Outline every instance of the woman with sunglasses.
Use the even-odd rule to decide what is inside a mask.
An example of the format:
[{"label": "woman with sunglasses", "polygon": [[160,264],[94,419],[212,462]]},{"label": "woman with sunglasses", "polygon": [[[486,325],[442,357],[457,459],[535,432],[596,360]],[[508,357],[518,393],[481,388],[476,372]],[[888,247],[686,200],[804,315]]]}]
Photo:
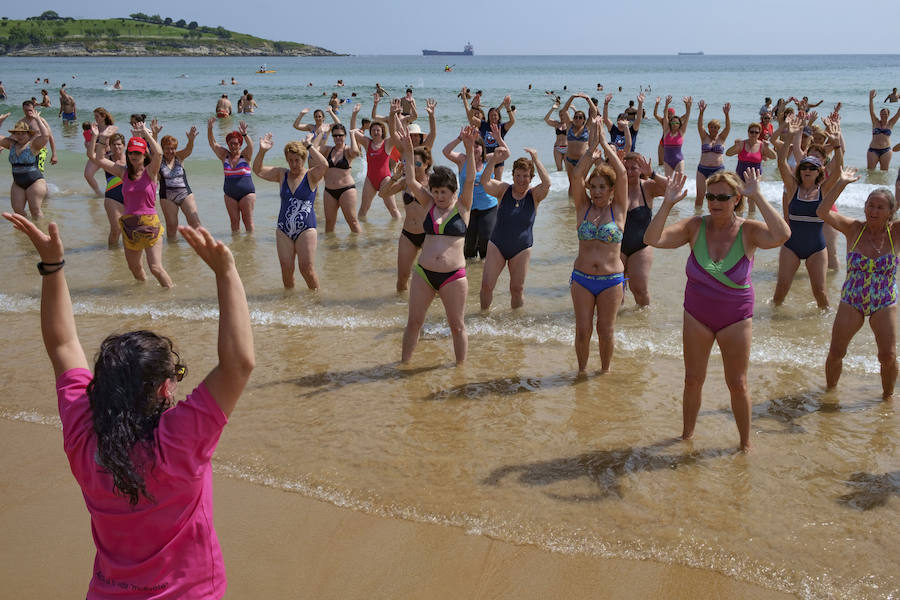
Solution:
[{"label": "woman with sunglasses", "polygon": [[703,117],[707,105],[703,99],[698,104],[699,110],[697,127],[701,142],[701,154],[696,175],[696,187],[695,208],[702,208],[706,190],[706,179],[717,172],[725,170],[724,161],[725,148],[724,144],[730,132],[730,104],[726,103],[723,107],[723,112],[725,116],[725,128],[721,129],[721,123],[716,119],[712,119],[707,123],[708,130],[703,127]]},{"label": "woman with sunglasses", "polygon": [[174,284],[162,264],[162,238],[164,231],[156,210],[156,184],[162,159],[162,150],[149,128],[143,122],[137,121],[132,131],[133,136],[129,139],[126,150],[126,164],[122,166],[105,157],[97,157],[95,142],[98,136],[96,123],[91,126],[94,134],[88,144],[88,157],[103,170],[120,178],[122,182],[123,213],[119,220],[122,232],[125,257],[129,268],[136,280],[145,281],[146,277],[142,262],[142,255],[146,255],[149,270],[162,287],[170,288]]},{"label": "woman with sunglasses", "polygon": [[877,92],[873,88],[869,94],[869,110],[872,126],[872,140],[867,152],[867,169],[874,169],[877,165],[882,171],[886,171],[889,167],[892,154],[891,142],[890,138],[892,129],[900,118],[900,107],[895,115],[891,118],[889,109],[883,107],[876,118],[874,107],[874,98]]},{"label": "woman with sunglasses", "polygon": [[325,233],[331,233],[335,230],[338,209],[340,209],[352,233],[361,233],[362,229],[356,215],[357,207],[357,192],[356,185],[351,169],[352,162],[360,153],[356,138],[351,135],[347,146],[347,132],[343,124],[337,123],[331,126],[330,132],[333,139],[333,146],[324,146],[323,153],[326,158],[328,167],[324,177],[325,185],[323,199],[325,218]]},{"label": "woman with sunglasses", "polygon": [[[673,207],[686,196],[685,175],[677,172],[669,181],[662,205],[648,228],[644,238],[645,243],[658,248],[677,248],[689,243],[691,251],[686,268],[687,280],[685,291],[683,323],[683,352],[685,366],[682,439],[692,439],[701,403],[703,386],[713,343],[717,343],[721,352],[726,382],[731,396],[731,405],[739,433],[741,450],[750,451],[751,400],[747,379],[751,344],[754,297],[751,275],[755,250],[779,247],[790,235],[789,227],[759,191],[759,171],[749,168],[742,183],[734,173],[725,171],[714,174],[707,181],[706,196],[709,215],[688,217],[666,227],[666,222]],[[765,222],[740,218],[737,214],[745,197],[752,197],[757,204]]]},{"label": "woman with sunglasses", "polygon": [[[813,294],[820,309],[828,308],[829,303],[825,288],[827,265],[827,251],[822,219],[817,216],[817,210],[822,200],[824,191],[829,189],[840,175],[842,159],[840,145],[835,151],[835,166],[827,176],[822,161],[816,156],[803,157],[792,172],[787,162],[787,155],[791,144],[783,143],[777,152],[778,165],[784,185],[783,202],[783,212],[791,230],[791,236],[780,250],[778,274],[773,300],[776,306],[781,305],[789,292],[793,278],[801,262],[805,261]],[[788,135],[793,136],[793,147],[799,147],[802,132],[805,121],[791,117],[788,121]]]},{"label": "woman with sunglasses", "polygon": [[215,274],[219,303],[218,363],[186,399],[175,404],[177,385],[187,373],[170,339],[145,330],[111,335],[101,343],[92,375],[78,336],[64,269],[64,248],[56,223],[49,224],[49,236],[21,215],[2,215],[30,238],[42,261],[37,265],[42,276],[41,328],[44,344],[54,371],[65,451],[73,474],[81,489],[90,517],[96,551],[87,598],[117,597],[126,588],[133,597],[154,597],[163,590],[168,597],[221,598],[227,586],[223,557],[213,523],[212,456],[224,427],[249,378],[255,362],[248,304],[230,249],[203,229],[179,228],[190,245]]},{"label": "woman with sunglasses", "polygon": [[[770,147],[768,143],[760,139],[762,128],[758,122],[748,124],[748,140],[736,139],[731,147],[725,152],[726,156],[738,155],[738,163],[735,171],[739,178],[743,179],[747,171],[751,168],[761,172],[763,159],[776,159],[776,154]],[[752,198],[748,198],[748,210],[752,212],[756,209]]]}]

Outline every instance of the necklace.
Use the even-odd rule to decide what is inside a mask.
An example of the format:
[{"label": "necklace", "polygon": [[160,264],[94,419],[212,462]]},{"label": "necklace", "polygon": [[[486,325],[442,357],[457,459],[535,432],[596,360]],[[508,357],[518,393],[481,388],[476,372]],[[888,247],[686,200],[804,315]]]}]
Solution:
[{"label": "necklace", "polygon": [[875,236],[874,231],[870,230],[869,235],[874,249],[877,256],[881,256],[882,252],[886,239],[886,235],[881,235],[881,242],[876,245],[875,242]]}]

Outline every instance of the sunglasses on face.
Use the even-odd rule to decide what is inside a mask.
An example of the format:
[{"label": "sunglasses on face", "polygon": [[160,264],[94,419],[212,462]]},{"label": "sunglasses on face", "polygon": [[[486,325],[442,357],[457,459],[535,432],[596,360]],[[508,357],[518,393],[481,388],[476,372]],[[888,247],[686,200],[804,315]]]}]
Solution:
[{"label": "sunglasses on face", "polygon": [[749,130],[749,133],[752,134],[757,134],[757,136],[760,132],[760,130]]},{"label": "sunglasses on face", "polygon": [[714,201],[725,202],[729,200],[734,197],[734,194],[718,194],[720,195],[710,193],[706,193],[705,197],[707,201]]},{"label": "sunglasses on face", "polygon": [[333,133],[332,136],[334,138],[338,138],[338,137],[342,138],[345,137],[345,134]]},{"label": "sunglasses on face", "polygon": [[799,167],[799,170],[802,171],[806,170],[813,171],[818,171],[819,169],[815,165],[809,164],[804,164]]},{"label": "sunglasses on face", "polygon": [[177,364],[175,366],[175,373],[174,377],[177,382],[181,382],[187,373],[187,365]]}]

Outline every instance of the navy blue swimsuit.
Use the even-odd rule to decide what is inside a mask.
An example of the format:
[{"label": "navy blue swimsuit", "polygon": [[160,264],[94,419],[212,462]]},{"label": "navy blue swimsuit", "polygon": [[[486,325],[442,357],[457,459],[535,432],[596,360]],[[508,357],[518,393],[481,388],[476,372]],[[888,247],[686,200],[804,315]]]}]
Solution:
[{"label": "navy blue swimsuit", "polygon": [[497,221],[489,240],[498,248],[505,260],[510,260],[519,253],[533,245],[533,227],[536,215],[536,209],[532,193],[530,189],[523,198],[517,200],[513,198],[511,184],[502,197],[497,212]]},{"label": "navy blue swimsuit", "polygon": [[799,198],[799,187],[788,205],[788,223],[791,230],[791,236],[784,246],[794,252],[799,259],[803,260],[824,249],[826,245],[823,229],[824,221],[815,215],[822,198],[820,189],[815,200],[804,200]]},{"label": "navy blue swimsuit", "polygon": [[295,191],[291,191],[288,182],[288,173],[286,170],[280,189],[281,205],[277,223],[277,228],[294,241],[306,230],[316,228],[316,220],[314,205],[316,190],[310,188],[305,174]]}]

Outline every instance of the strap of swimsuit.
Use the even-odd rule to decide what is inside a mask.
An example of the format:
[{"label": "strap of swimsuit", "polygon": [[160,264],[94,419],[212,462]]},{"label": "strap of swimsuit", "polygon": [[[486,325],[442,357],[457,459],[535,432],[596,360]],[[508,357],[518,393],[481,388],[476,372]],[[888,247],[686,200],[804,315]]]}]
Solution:
[{"label": "strap of swimsuit", "polygon": [[[862,228],[861,229],[859,234],[852,246],[849,248],[848,252],[850,252],[854,250],[862,236],[862,235],[866,228],[866,224],[864,223]],[[888,230],[889,232],[889,227]],[[893,249],[893,244],[892,247]]]},{"label": "strap of swimsuit", "polygon": [[648,206],[643,188],[643,183],[642,181],[639,185],[639,189],[642,197],[643,202],[645,207],[649,207]]},{"label": "strap of swimsuit", "polygon": [[887,235],[890,243],[892,254],[895,254],[895,252],[890,231],[890,223],[886,224]]},{"label": "strap of swimsuit", "polygon": [[706,218],[703,216],[700,229],[692,251],[697,262],[708,274],[727,287],[734,289],[748,289],[750,285],[738,285],[727,276],[726,272],[735,266],[744,255],[742,239],[742,225],[728,253],[721,261],[715,262],[709,256],[706,234]]}]

